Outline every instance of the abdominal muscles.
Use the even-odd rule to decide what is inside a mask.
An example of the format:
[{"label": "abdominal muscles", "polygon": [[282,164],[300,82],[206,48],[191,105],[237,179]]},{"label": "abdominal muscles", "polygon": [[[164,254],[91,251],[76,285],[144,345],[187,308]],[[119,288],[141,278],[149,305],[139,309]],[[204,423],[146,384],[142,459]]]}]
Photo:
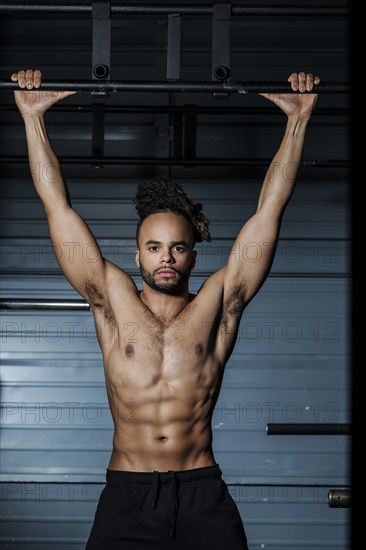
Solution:
[{"label": "abdominal muscles", "polygon": [[[157,357],[153,352],[143,360],[119,361],[110,361],[106,373],[108,395],[115,428],[113,444],[114,448],[110,468],[139,469],[149,470],[150,463],[158,469],[165,466],[169,469],[205,466],[212,462],[211,447],[211,416],[220,383],[218,369],[206,359],[205,363],[199,356],[196,345],[190,358],[188,352],[180,355],[176,347],[174,356]],[[137,359],[135,353],[132,358]]]}]

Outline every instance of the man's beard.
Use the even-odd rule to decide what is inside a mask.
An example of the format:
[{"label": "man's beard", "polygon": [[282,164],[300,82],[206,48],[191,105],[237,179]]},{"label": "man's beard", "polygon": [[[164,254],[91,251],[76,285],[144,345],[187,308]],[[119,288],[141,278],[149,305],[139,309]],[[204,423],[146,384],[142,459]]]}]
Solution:
[{"label": "man's beard", "polygon": [[176,268],[168,267],[166,268],[173,271],[178,275],[171,281],[165,281],[157,282],[154,278],[155,274],[163,268],[160,268],[152,272],[151,272],[144,268],[140,261],[140,270],[143,281],[152,289],[166,294],[175,295],[179,295],[184,287],[186,281],[189,277],[191,271],[191,267],[185,270],[180,270]]}]

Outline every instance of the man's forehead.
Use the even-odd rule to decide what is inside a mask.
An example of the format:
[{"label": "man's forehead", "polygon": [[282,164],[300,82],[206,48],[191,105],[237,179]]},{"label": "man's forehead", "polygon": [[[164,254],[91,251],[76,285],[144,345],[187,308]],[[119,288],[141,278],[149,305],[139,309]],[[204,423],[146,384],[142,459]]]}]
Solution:
[{"label": "man's forehead", "polygon": [[[177,240],[184,239],[187,232],[192,233],[192,228],[191,224],[184,216],[170,212],[166,213],[158,213],[150,215],[143,220],[140,230],[146,234],[148,232],[150,238],[154,239],[155,235],[159,235],[158,240],[165,234],[165,240],[170,237],[170,240]],[[172,236],[173,232],[177,236]]]}]

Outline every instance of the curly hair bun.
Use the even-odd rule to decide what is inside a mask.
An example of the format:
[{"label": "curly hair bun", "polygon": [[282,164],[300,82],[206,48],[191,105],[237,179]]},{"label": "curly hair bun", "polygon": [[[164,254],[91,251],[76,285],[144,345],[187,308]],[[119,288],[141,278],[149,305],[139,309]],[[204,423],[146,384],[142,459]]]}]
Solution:
[{"label": "curly hair bun", "polygon": [[135,207],[141,219],[142,220],[153,213],[164,212],[173,212],[181,214],[185,217],[192,223],[194,230],[196,243],[205,240],[210,241],[211,237],[208,229],[209,223],[206,217],[202,212],[202,207],[201,203],[194,199],[188,197],[181,186],[175,181],[168,178],[157,178],[140,184],[136,194]]}]

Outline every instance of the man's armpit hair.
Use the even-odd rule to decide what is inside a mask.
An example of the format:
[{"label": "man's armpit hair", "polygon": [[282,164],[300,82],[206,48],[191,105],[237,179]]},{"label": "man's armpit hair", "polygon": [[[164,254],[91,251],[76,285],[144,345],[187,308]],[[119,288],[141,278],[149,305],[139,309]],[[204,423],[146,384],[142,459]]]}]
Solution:
[{"label": "man's armpit hair", "polygon": [[102,311],[104,315],[106,322],[110,325],[116,325],[115,317],[110,305],[109,301],[104,296],[98,287],[94,283],[89,281],[85,285],[85,291],[88,297],[88,301],[90,306]]},{"label": "man's armpit hair", "polygon": [[105,298],[102,293],[95,284],[95,283],[89,281],[89,282],[85,283],[85,291],[88,298],[89,304],[97,308],[102,308],[105,304]]},{"label": "man's armpit hair", "polygon": [[242,283],[240,286],[236,286],[231,289],[227,297],[225,297],[224,306],[223,316],[229,316],[233,317],[238,320],[239,320],[243,312],[245,306],[246,300],[246,288]]}]

